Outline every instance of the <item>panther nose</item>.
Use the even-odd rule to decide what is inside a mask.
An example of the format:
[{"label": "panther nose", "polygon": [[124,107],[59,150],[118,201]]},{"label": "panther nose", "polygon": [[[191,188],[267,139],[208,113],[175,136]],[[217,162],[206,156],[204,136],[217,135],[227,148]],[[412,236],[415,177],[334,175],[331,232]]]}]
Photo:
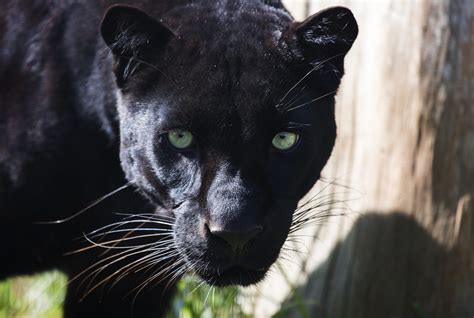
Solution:
[{"label": "panther nose", "polygon": [[262,226],[255,225],[253,227],[242,230],[233,231],[224,229],[220,228],[222,227],[208,226],[209,232],[211,236],[218,238],[226,242],[232,249],[235,252],[243,249],[246,244],[251,240],[260,234],[263,230]]}]

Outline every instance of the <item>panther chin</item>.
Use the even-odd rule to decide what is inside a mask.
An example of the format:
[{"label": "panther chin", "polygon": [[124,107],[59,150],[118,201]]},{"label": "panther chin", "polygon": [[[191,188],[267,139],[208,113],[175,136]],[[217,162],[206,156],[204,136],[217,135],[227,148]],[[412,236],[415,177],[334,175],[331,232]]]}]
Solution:
[{"label": "panther chin", "polygon": [[261,281],[265,278],[268,268],[256,269],[249,269],[244,267],[240,265],[234,265],[219,271],[215,270],[209,270],[198,272],[198,276],[208,284],[212,286],[222,287],[226,286],[233,285],[247,286],[255,284]]}]

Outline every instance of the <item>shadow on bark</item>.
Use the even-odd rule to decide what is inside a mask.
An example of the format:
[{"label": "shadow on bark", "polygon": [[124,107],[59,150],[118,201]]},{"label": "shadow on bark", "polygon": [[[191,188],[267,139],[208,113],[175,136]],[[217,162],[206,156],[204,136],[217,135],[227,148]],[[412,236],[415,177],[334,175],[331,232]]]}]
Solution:
[{"label": "shadow on bark", "polygon": [[[345,240],[336,245],[327,260],[311,273],[307,284],[298,288],[293,296],[283,306],[279,317],[332,317],[362,318],[397,317],[403,318],[418,317],[474,317],[474,288],[472,263],[468,255],[463,255],[458,247],[448,250],[437,243],[426,230],[413,219],[401,212],[395,212],[391,214],[367,213],[356,222]],[[471,278],[471,289],[460,291],[456,287],[461,280],[465,286],[465,280]]]}]

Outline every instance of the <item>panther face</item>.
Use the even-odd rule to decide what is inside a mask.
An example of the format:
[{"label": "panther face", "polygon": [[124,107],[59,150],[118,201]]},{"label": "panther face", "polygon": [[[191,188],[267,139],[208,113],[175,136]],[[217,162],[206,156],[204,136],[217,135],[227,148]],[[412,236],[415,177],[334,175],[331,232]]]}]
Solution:
[{"label": "panther face", "polygon": [[256,2],[243,5],[223,15],[224,8],[210,8],[191,5],[173,10],[159,21],[139,9],[123,6],[115,6],[109,9],[102,23],[102,35],[114,56],[118,93],[121,136],[121,162],[128,179],[164,213],[173,218],[173,245],[188,268],[213,285],[241,284],[248,285],[260,281],[277,258],[290,230],[293,214],[299,201],[319,178],[322,169],[330,156],[335,140],[334,97],[343,73],[343,59],[357,35],[357,25],[350,11],[339,7],[328,9],[310,17],[302,23],[294,22],[285,11]]}]

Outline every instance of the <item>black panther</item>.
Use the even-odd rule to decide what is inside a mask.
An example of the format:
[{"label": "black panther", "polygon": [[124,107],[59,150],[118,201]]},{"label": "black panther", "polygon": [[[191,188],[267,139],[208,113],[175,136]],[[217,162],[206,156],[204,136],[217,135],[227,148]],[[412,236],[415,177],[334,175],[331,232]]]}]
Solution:
[{"label": "black panther", "polygon": [[[316,182],[332,151],[336,139],[335,96],[344,72],[344,58],[358,35],[357,23],[349,9],[338,7],[327,9],[297,23],[278,1],[242,0],[93,1],[81,0],[4,0],[0,6],[0,239],[0,278],[57,268],[71,276],[65,307],[65,316],[158,317],[164,313],[176,280],[186,273],[194,273],[207,283],[218,286],[255,284],[260,281],[277,258],[290,230],[298,202]],[[86,241],[78,240],[86,232]]]}]

